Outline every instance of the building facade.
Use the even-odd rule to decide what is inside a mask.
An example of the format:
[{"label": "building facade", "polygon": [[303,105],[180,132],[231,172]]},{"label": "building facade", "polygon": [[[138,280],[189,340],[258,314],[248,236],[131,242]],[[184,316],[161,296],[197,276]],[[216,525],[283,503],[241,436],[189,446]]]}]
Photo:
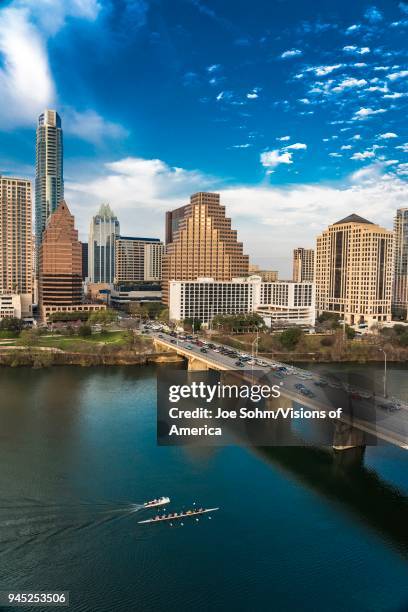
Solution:
[{"label": "building facade", "polygon": [[393,314],[395,317],[408,319],[408,208],[402,208],[397,210],[394,222],[394,237],[395,241],[394,258],[394,273],[392,306]]},{"label": "building facade", "polygon": [[84,281],[87,279],[88,275],[88,244],[87,242],[83,242],[81,243],[82,265],[82,280]]},{"label": "building facade", "polygon": [[90,226],[88,245],[88,278],[91,283],[104,283],[113,284],[115,276],[115,244],[120,232],[120,226],[117,218],[108,204],[102,204],[97,215],[93,216]]},{"label": "building facade", "polygon": [[153,238],[125,237],[120,236],[116,241],[115,250],[115,283],[133,282],[140,281],[161,281],[162,277],[162,261],[164,250],[164,245],[159,239]]},{"label": "building facade", "polygon": [[35,228],[37,257],[39,257],[40,246],[47,221],[64,197],[63,164],[63,134],[60,117],[55,110],[46,109],[38,118],[36,134],[36,166],[35,189]]},{"label": "building facade", "polygon": [[312,282],[314,281],[314,262],[315,254],[314,249],[305,249],[300,247],[293,250],[293,282],[301,282],[305,281]]},{"label": "building facade", "polygon": [[319,314],[326,312],[336,313],[350,325],[359,324],[371,325],[378,322],[391,320],[391,308],[393,260],[393,232],[372,223],[354,213],[332,225],[317,238],[315,268],[316,298],[316,307]]},{"label": "building facade", "polygon": [[82,304],[82,253],[73,215],[70,212],[66,203],[62,201],[50,218],[43,235],[43,239],[40,250],[39,287],[39,299],[42,318],[46,319],[48,314],[52,312],[69,312],[76,309],[72,307]]},{"label": "building facade", "polygon": [[230,281],[233,277],[248,276],[249,258],[243,252],[243,244],[237,240],[237,232],[231,228],[231,220],[225,215],[225,207],[220,204],[220,194],[200,192],[191,196],[189,204],[173,211],[166,216],[166,237],[168,241],[163,259],[163,302],[168,304],[169,282],[173,280],[195,280],[200,277],[211,277],[219,281]]},{"label": "building facade", "polygon": [[32,239],[32,203],[31,184],[29,180],[21,178],[0,176],[0,295],[22,295],[22,317],[31,316],[32,312],[32,273],[33,267],[32,258],[33,254]]},{"label": "building facade", "polygon": [[138,282],[140,283],[121,285],[115,285],[115,286],[110,293],[110,304],[116,308],[124,309],[129,303],[136,303],[142,305],[146,303],[156,302],[160,303],[162,299],[161,283],[149,282]]},{"label": "building facade", "polygon": [[180,321],[190,318],[199,320],[206,325],[217,315],[232,315],[256,312],[261,315],[269,326],[277,322],[282,326],[299,325],[313,328],[315,320],[315,296],[314,285],[308,282],[296,283],[289,281],[263,282],[260,276],[255,275],[244,278],[235,278],[230,281],[217,281],[211,278],[201,278],[195,281],[169,281],[169,320]]}]

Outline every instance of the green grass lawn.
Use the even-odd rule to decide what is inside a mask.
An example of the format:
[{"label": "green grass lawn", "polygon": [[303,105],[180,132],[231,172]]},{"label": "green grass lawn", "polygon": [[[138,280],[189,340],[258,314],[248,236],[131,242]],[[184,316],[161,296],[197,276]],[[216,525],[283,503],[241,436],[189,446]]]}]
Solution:
[{"label": "green grass lawn", "polygon": [[[40,336],[34,346],[47,347],[54,347],[65,351],[84,352],[91,350],[97,345],[107,344],[120,346],[124,342],[126,332],[122,331],[114,331],[116,332],[94,333],[90,338],[80,338],[77,336],[65,336],[58,334],[50,336]],[[18,346],[24,346],[24,341],[20,338],[14,341],[14,344]]]}]

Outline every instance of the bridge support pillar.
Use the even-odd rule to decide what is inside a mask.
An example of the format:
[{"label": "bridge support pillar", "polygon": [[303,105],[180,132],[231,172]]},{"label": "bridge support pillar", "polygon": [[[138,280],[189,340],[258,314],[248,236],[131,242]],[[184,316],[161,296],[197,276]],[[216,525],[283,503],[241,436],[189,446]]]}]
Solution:
[{"label": "bridge support pillar", "polygon": [[336,451],[343,451],[365,446],[365,436],[364,432],[343,421],[337,421],[335,427],[333,442],[333,449]]},{"label": "bridge support pillar", "polygon": [[207,364],[199,359],[195,357],[188,357],[188,371],[207,371],[209,368]]}]

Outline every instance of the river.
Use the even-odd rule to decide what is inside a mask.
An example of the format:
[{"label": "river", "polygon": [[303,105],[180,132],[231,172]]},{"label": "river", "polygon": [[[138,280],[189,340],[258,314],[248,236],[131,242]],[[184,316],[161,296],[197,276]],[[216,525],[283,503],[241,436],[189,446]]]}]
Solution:
[{"label": "river", "polygon": [[[385,445],[366,449],[364,464],[348,470],[340,468],[328,450],[311,448],[249,449],[236,447],[192,449],[156,446],[156,371],[155,367],[91,368],[62,367],[41,370],[0,369],[0,590],[70,591],[70,610],[77,612],[172,611],[269,610],[400,612],[408,609],[407,518],[408,471],[406,451]],[[144,511],[131,512],[132,505],[164,494],[172,498],[172,510],[197,504],[222,508],[211,517],[178,525],[137,525]],[[407,369],[397,365],[390,370],[390,390],[408,395]],[[369,371],[377,379],[377,369]]]}]

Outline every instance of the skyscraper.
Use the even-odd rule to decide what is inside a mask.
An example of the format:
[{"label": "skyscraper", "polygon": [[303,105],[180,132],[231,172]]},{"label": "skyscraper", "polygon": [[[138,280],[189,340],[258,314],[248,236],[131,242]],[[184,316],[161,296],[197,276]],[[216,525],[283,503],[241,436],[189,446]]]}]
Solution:
[{"label": "skyscraper", "polygon": [[377,225],[355,214],[353,214],[329,226],[317,239],[315,279],[316,287],[316,308],[319,314],[326,312],[335,313],[349,324],[369,324],[391,320],[392,271],[393,259],[393,232]]},{"label": "skyscraper", "polygon": [[121,236],[117,238],[115,248],[115,283],[146,281],[161,281],[162,277],[162,258],[164,250],[164,244],[157,238],[129,237]]},{"label": "skyscraper", "polygon": [[40,245],[47,221],[64,197],[63,166],[63,135],[60,116],[55,110],[46,109],[38,118],[36,137],[36,167],[35,190],[35,229],[37,258],[39,258]]},{"label": "skyscraper", "polygon": [[210,277],[216,280],[230,280],[234,277],[248,276],[249,257],[243,253],[243,244],[237,240],[237,232],[231,228],[231,220],[226,217],[224,206],[220,205],[220,194],[200,192],[191,196],[189,204],[170,212],[166,216],[166,237],[167,243],[166,252],[163,258],[163,302],[168,304],[168,285],[170,280],[195,280],[200,277]]},{"label": "skyscraper", "polygon": [[32,297],[32,216],[31,183],[28,179],[0,176],[0,294],[16,294],[20,295],[22,315],[27,316],[31,315]]},{"label": "skyscraper", "polygon": [[119,221],[108,204],[102,204],[97,214],[92,219],[90,226],[88,245],[88,275],[91,283],[105,283],[110,284],[114,282],[115,274],[115,242],[120,233],[120,228]]},{"label": "skyscraper", "polygon": [[396,317],[403,318],[408,318],[408,208],[402,208],[397,210],[394,220],[394,232],[395,240],[394,263],[393,305],[393,313]]},{"label": "skyscraper", "polygon": [[301,282],[305,281],[312,282],[314,281],[314,249],[307,249],[299,247],[293,250],[293,282]]},{"label": "skyscraper", "polygon": [[82,255],[81,244],[78,239],[78,232],[75,228],[75,221],[73,216],[70,212],[66,203],[62,201],[55,212],[51,216],[44,232],[40,250],[39,285],[39,299],[42,316],[44,320],[50,312],[69,311],[71,306],[81,304],[82,298]]}]

